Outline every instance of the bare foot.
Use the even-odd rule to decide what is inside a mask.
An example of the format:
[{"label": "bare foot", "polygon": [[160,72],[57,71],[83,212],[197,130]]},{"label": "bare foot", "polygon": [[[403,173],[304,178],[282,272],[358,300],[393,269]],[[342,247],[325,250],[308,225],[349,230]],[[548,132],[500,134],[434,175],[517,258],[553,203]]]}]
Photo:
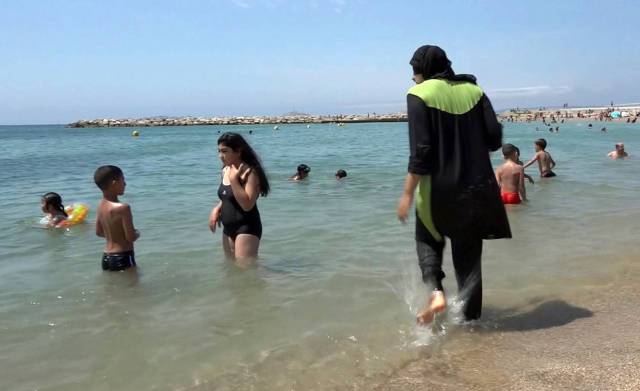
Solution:
[{"label": "bare foot", "polygon": [[418,313],[417,317],[417,321],[418,325],[423,326],[430,324],[433,320],[436,313],[439,313],[444,311],[446,307],[446,299],[444,295],[443,291],[434,291],[430,296],[428,304]]}]

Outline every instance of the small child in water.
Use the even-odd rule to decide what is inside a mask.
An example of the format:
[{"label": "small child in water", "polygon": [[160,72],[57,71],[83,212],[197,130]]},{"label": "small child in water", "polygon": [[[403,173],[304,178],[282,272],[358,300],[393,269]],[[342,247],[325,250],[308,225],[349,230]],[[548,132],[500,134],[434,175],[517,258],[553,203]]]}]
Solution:
[{"label": "small child in water", "polygon": [[526,199],[526,192],[524,180],[525,179],[524,168],[517,163],[517,148],[511,144],[503,144],[502,149],[505,163],[498,167],[495,173],[497,182],[500,187],[502,200],[504,204],[519,204]]},{"label": "small child in water", "polygon": [[628,157],[629,156],[627,152],[625,151],[623,143],[617,143],[615,146],[615,150],[610,152],[607,156],[613,160],[620,159],[624,159]]},{"label": "small child in water", "polygon": [[66,212],[62,203],[62,199],[60,195],[54,192],[48,192],[42,196],[41,201],[41,208],[45,215],[40,222],[48,227],[55,227],[67,219],[68,216]]},{"label": "small child in water", "polygon": [[296,181],[300,181],[306,178],[311,170],[309,166],[305,164],[299,164],[297,168],[297,173],[290,178],[290,180]]},{"label": "small child in water", "polygon": [[557,165],[549,153],[545,150],[547,145],[546,140],[541,138],[534,142],[534,146],[536,154],[534,156],[529,162],[524,165],[525,169],[531,165],[538,160],[539,166],[540,176],[543,178],[555,177],[557,175],[551,170]]},{"label": "small child in water", "polygon": [[102,270],[119,271],[136,267],[133,244],[140,236],[139,231],[134,228],[130,205],[118,201],[118,196],[123,195],[125,190],[126,184],[122,170],[116,166],[106,165],[98,168],[94,174],[94,181],[103,193],[103,197],[98,206],[96,224],[96,235],[107,239],[102,260]]}]

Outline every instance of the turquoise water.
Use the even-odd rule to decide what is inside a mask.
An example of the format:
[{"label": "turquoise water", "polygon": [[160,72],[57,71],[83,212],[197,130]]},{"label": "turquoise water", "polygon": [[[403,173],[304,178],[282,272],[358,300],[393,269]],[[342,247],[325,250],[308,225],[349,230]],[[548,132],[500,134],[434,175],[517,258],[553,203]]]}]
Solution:
[{"label": "turquoise water", "polygon": [[[263,389],[316,389],[357,388],[420,355],[446,353],[446,329],[430,332],[416,328],[412,319],[426,292],[419,280],[413,241],[413,220],[404,226],[395,219],[395,208],[407,167],[407,124],[350,124],[344,127],[329,125],[282,125],[276,133],[271,126],[143,128],[138,139],[130,137],[132,129],[66,129],[60,126],[0,126],[0,182],[5,190],[0,195],[0,356],[3,372],[0,389],[14,390]],[[543,135],[557,164],[557,178],[528,186],[529,204],[508,209],[515,239],[486,243],[483,264],[486,307],[515,307],[542,293],[551,294],[596,281],[617,265],[620,251],[637,250],[640,210],[640,126],[607,122],[608,134],[587,130],[586,123],[560,124],[560,133],[535,132],[536,124],[505,124],[505,140],[521,147],[523,161],[533,155],[533,140]],[[223,260],[219,231],[215,236],[207,229],[208,215],[217,198],[220,164],[216,154],[217,132],[227,130],[242,132],[261,155],[272,185],[272,194],[259,200],[264,229],[258,266],[245,271]],[[128,185],[124,200],[132,205],[135,225],[143,234],[135,245],[140,277],[102,272],[99,264],[103,242],[94,235],[94,210],[100,195],[92,180],[93,171],[101,164],[116,164],[124,170]],[[50,190],[62,194],[65,203],[85,202],[92,208],[88,223],[66,231],[38,229],[39,197]],[[612,162],[605,157],[617,141],[624,141],[632,159]],[[309,180],[300,184],[286,181],[300,162],[312,167]],[[456,294],[448,252],[445,257],[447,291]],[[335,182],[332,174],[341,167],[350,174],[344,182]],[[500,317],[483,320],[489,324],[499,324]]]}]

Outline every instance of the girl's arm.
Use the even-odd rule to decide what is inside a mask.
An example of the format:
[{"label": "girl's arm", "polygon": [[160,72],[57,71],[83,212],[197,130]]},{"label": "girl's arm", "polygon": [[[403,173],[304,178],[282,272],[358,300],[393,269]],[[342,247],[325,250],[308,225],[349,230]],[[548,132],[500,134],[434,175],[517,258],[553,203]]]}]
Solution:
[{"label": "girl's arm", "polygon": [[259,180],[257,175],[251,170],[247,175],[244,188],[240,182],[241,172],[236,172],[229,176],[233,194],[241,208],[245,211],[250,211],[256,204],[259,193]]},{"label": "girl's arm", "polygon": [[66,220],[65,216],[57,215],[50,219],[50,221],[48,224],[49,227],[58,227],[59,224]]},{"label": "girl's arm", "polygon": [[209,227],[211,231],[215,233],[217,227],[219,223],[219,220],[222,207],[222,201],[219,201],[213,208],[210,214],[209,219]]},{"label": "girl's arm", "polygon": [[49,217],[47,224],[46,222],[46,227],[48,228],[52,228],[56,226],[57,223],[56,222],[54,217]]}]

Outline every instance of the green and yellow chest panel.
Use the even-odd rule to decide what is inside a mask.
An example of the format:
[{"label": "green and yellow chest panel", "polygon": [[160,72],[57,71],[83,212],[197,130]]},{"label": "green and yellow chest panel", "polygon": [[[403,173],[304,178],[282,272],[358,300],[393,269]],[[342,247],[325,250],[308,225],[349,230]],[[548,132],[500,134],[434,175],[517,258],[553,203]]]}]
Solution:
[{"label": "green and yellow chest panel", "polygon": [[[407,93],[419,97],[425,104],[429,108],[436,109],[454,115],[461,115],[467,113],[473,109],[483,96],[483,92],[481,88],[472,83],[466,82],[458,82],[439,79],[430,79],[414,86]],[[432,217],[431,194],[432,191],[431,176],[429,175],[421,178],[416,199],[416,209],[418,217],[436,241],[442,241],[443,238],[436,228]]]}]

